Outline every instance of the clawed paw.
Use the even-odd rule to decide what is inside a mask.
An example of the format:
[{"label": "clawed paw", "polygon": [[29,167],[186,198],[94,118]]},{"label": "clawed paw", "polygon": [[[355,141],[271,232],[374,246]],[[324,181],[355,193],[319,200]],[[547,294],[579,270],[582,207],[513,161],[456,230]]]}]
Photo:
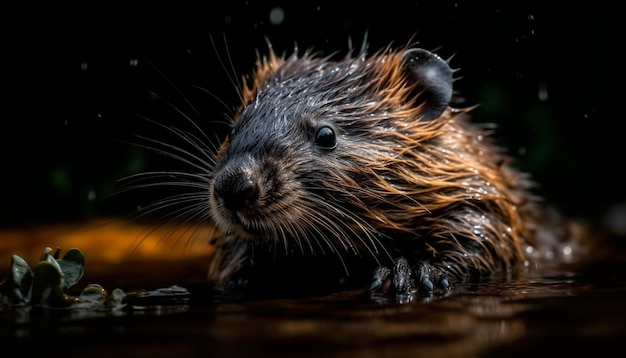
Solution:
[{"label": "clawed paw", "polygon": [[450,287],[449,281],[441,270],[437,268],[430,263],[422,261],[418,262],[412,267],[406,259],[402,257],[397,259],[391,269],[385,266],[378,267],[374,273],[369,289],[370,295],[390,295],[395,294],[396,298],[407,297],[412,297],[416,295],[427,296],[432,296],[436,291],[440,290],[445,292],[449,291]]}]

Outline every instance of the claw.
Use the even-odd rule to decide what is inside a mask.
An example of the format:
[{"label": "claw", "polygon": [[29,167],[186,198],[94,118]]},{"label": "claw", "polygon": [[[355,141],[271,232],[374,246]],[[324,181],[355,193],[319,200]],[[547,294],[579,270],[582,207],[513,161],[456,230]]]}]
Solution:
[{"label": "claw", "polygon": [[450,284],[448,280],[441,271],[427,262],[421,262],[416,265],[415,271],[419,278],[420,284],[419,290],[421,294],[428,295],[432,295],[436,288],[445,290],[449,290]]},{"label": "claw", "polygon": [[380,293],[381,294],[386,294],[391,286],[391,281],[390,277],[391,275],[391,271],[388,267],[381,266],[376,269],[373,276],[372,281],[370,284],[369,291],[372,294]]},{"label": "claw", "polygon": [[434,290],[434,285],[429,277],[426,276],[421,278],[420,285],[420,290],[418,291],[428,294],[432,293]]},{"label": "claw", "polygon": [[443,289],[446,290],[448,290],[450,288],[450,284],[448,280],[445,278],[441,278],[438,283],[438,286]]},{"label": "claw", "polygon": [[394,266],[394,287],[396,291],[396,294],[408,294],[412,293],[415,289],[415,285],[412,278],[412,271],[410,266],[408,262],[405,258],[399,258],[396,262]]},{"label": "claw", "polygon": [[372,296],[386,295],[394,292],[396,300],[405,301],[410,301],[415,298],[416,294],[427,297],[431,297],[438,288],[447,292],[450,288],[450,284],[444,272],[429,262],[425,261],[419,261],[413,267],[406,259],[401,257],[396,260],[392,269],[382,266],[376,269],[369,287],[369,291]]}]

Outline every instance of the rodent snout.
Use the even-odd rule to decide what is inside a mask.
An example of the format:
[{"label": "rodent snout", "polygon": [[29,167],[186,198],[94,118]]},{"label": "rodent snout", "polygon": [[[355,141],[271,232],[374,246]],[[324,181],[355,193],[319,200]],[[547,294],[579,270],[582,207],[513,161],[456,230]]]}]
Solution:
[{"label": "rodent snout", "polygon": [[237,168],[235,169],[228,169],[223,171],[217,175],[214,181],[214,194],[217,200],[228,209],[232,211],[237,211],[243,209],[256,201],[259,195],[258,183],[252,177],[252,173],[244,168]]}]

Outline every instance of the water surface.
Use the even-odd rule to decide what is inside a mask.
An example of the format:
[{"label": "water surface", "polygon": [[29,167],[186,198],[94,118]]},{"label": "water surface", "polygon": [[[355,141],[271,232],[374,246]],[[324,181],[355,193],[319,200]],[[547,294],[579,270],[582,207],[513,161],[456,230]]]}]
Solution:
[{"label": "water surface", "polygon": [[[0,310],[0,339],[5,352],[15,351],[17,356],[41,354],[100,357],[125,356],[180,357],[184,356],[229,357],[271,356],[276,357],[349,357],[422,356],[439,357],[462,356],[534,356],[538,354],[601,354],[622,351],[626,332],[626,256],[615,254],[613,258],[557,267],[512,282],[487,282],[469,285],[457,285],[448,295],[429,298],[417,297],[411,302],[400,303],[392,299],[374,300],[359,290],[309,298],[241,301],[213,300],[193,290],[201,286],[200,260],[193,255],[177,263],[164,260],[155,252],[153,260],[129,260],[108,265],[97,261],[103,258],[86,256],[86,282],[98,282],[109,288],[122,287],[128,296],[127,306],[112,312],[98,312],[79,310],[44,310],[27,307]],[[173,283],[191,289],[191,293],[148,300],[139,294],[145,290],[153,292],[160,282],[164,288]]]}]

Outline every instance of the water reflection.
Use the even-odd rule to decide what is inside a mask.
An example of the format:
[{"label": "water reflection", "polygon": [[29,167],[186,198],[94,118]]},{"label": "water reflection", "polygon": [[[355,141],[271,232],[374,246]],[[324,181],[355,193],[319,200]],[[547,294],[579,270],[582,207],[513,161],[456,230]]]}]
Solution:
[{"label": "water reflection", "polygon": [[[91,357],[125,355],[231,357],[267,356],[280,357],[358,357],[415,356],[443,357],[458,356],[531,356],[556,347],[561,353],[579,354],[586,352],[600,354],[621,348],[626,332],[626,261],[622,257],[554,268],[510,282],[488,282],[456,286],[449,295],[430,298],[416,298],[406,304],[390,299],[373,300],[362,291],[350,291],[319,297],[247,301],[212,300],[193,290],[200,284],[199,275],[190,272],[200,271],[201,261],[193,264],[197,253],[189,252],[187,272],[179,263],[159,259],[158,255],[145,260],[124,261],[123,265],[102,263],[96,254],[86,256],[86,283],[99,282],[110,290],[122,283],[129,298],[127,306],[113,312],[102,312],[23,309],[0,310],[0,342],[21,355],[46,354],[53,347],[67,346],[64,356],[83,356],[87,351]],[[190,292],[178,287],[150,296],[142,290],[159,283],[164,287],[172,282],[189,287]]]}]

